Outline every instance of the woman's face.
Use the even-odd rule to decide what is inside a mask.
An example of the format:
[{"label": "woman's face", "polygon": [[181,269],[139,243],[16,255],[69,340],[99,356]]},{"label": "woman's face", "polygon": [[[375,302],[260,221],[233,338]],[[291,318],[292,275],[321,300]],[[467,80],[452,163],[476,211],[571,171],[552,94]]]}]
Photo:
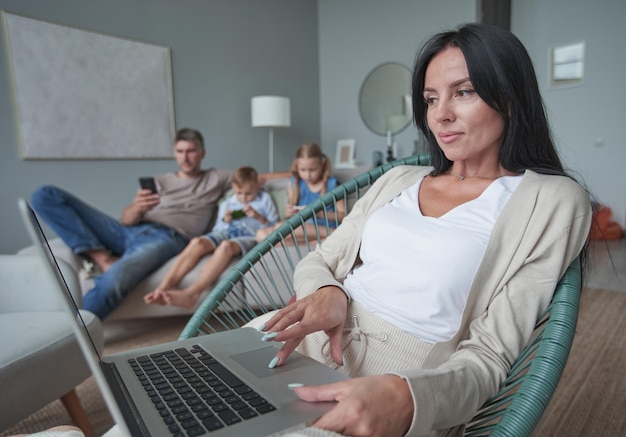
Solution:
[{"label": "woman's face", "polygon": [[449,47],[432,58],[426,70],[424,92],[424,98],[427,104],[427,123],[447,159],[455,161],[480,162],[485,159],[496,160],[503,140],[505,123],[502,117],[482,100],[475,91],[470,80],[465,59],[460,49],[456,47]]}]

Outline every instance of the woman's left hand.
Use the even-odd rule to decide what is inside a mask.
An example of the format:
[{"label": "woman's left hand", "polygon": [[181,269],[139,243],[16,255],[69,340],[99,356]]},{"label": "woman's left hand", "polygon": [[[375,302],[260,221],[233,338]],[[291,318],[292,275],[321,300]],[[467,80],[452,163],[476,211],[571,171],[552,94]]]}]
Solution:
[{"label": "woman's left hand", "polygon": [[276,361],[271,367],[282,365],[288,357],[308,334],[319,331],[324,331],[329,338],[330,355],[337,364],[343,365],[341,341],[342,331],[347,315],[348,300],[346,294],[339,288],[335,286],[326,286],[305,297],[294,301],[279,311],[269,320],[265,324],[262,329],[266,334],[264,341],[285,342],[276,355]]},{"label": "woman's left hand", "polygon": [[336,401],[337,405],[317,420],[312,426],[355,437],[387,437],[404,436],[410,427],[414,412],[414,406],[412,396],[407,382],[399,376],[387,374],[350,379],[328,385],[296,387],[294,391],[302,399],[309,402]]}]

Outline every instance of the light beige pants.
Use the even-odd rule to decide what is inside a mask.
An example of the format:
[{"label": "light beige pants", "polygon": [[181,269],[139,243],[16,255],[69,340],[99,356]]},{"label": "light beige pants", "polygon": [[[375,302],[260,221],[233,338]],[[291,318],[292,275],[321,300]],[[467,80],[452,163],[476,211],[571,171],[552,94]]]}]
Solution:
[{"label": "light beige pants", "polygon": [[372,313],[361,305],[353,301],[349,306],[347,319],[344,328],[342,343],[344,366],[338,366],[332,359],[330,355],[328,337],[324,332],[318,332],[308,335],[297,349],[297,351],[313,358],[351,377],[377,375],[410,368],[420,368],[433,345],[425,342],[403,331]]},{"label": "light beige pants", "polygon": [[[348,308],[348,316],[344,325],[344,330],[342,342],[344,365],[339,367],[330,357],[328,337],[323,331],[310,334],[306,337],[296,350],[351,377],[374,375],[411,368],[420,368],[433,345],[421,340],[401,330],[370,312],[357,302],[352,301]],[[254,319],[244,326],[257,329],[273,316],[275,311]]]}]

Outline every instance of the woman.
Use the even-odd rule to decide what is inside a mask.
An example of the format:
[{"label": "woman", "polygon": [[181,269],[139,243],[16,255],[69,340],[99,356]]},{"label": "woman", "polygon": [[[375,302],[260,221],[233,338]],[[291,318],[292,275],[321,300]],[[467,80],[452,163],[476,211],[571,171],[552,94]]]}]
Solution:
[{"label": "woman", "polygon": [[[428,40],[416,59],[413,77],[413,107],[417,126],[428,140],[434,167],[396,167],[381,177],[345,218],[341,225],[296,267],[294,282],[297,299],[258,328],[266,333],[263,340],[285,342],[269,367],[280,366],[295,348],[346,373],[354,379],[324,386],[294,388],[302,400],[339,402],[313,426],[351,436],[456,435],[485,400],[494,393],[532,333],[538,315],[547,307],[559,278],[584,247],[591,220],[590,201],[584,189],[566,175],[552,142],[531,60],[520,41],[507,30],[483,24],[468,24],[456,31],[439,33]],[[308,429],[299,435],[319,435],[320,430]]]}]

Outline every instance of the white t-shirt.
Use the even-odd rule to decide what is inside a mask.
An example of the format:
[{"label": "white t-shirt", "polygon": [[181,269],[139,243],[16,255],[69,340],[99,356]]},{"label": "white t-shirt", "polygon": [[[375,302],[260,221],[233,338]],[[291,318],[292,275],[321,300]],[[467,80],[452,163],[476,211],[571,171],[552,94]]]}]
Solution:
[{"label": "white t-shirt", "polygon": [[500,177],[489,185],[479,197],[454,208],[439,218],[422,216],[418,202],[418,193],[422,179],[404,191],[392,201],[373,213],[368,219],[364,227],[359,255],[363,263],[353,270],[344,280],[344,288],[351,298],[360,303],[383,319],[427,342],[434,343],[448,340],[458,331],[470,287],[485,250],[493,227],[501,210],[521,180],[522,176]]}]

